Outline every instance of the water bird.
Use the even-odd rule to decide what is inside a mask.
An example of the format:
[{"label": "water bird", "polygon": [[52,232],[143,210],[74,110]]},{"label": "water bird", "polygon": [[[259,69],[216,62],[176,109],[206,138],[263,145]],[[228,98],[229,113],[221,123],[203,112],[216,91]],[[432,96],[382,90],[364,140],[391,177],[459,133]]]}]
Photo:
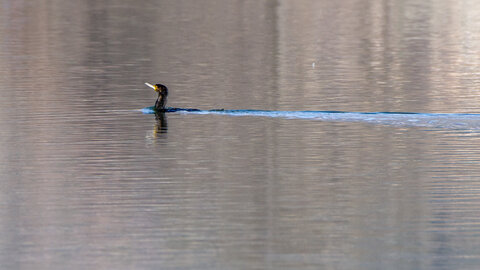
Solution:
[{"label": "water bird", "polygon": [[427,113],[405,112],[360,112],[338,111],[287,111],[265,110],[256,110],[246,109],[234,110],[216,109],[204,110],[192,108],[178,108],[166,107],[168,93],[168,89],[165,85],[144,83],[159,93],[154,106],[142,109],[142,112],[148,114],[155,114],[160,132],[166,132],[167,126],[165,113],[169,113],[178,112],[196,114],[217,114],[235,116],[256,116],[295,119],[307,119],[334,122],[359,122],[384,125],[411,127],[446,128],[449,129],[476,130],[480,130],[480,114],[468,113]]},{"label": "water bird", "polygon": [[154,89],[154,91],[158,92],[158,96],[156,101],[155,104],[154,108],[156,112],[165,112],[166,108],[165,106],[166,106],[168,94],[168,89],[165,85],[161,84],[157,84],[153,85],[147,82],[145,84],[153,89]]}]

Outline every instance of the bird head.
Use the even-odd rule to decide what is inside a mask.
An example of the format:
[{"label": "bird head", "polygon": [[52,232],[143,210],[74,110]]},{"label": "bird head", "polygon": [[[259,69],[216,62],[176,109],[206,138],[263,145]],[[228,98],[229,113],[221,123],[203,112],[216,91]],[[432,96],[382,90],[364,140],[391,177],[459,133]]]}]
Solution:
[{"label": "bird head", "polygon": [[165,85],[161,84],[157,84],[153,85],[149,83],[145,83],[145,84],[153,89],[161,95],[163,96],[167,96],[168,94],[168,89]]}]

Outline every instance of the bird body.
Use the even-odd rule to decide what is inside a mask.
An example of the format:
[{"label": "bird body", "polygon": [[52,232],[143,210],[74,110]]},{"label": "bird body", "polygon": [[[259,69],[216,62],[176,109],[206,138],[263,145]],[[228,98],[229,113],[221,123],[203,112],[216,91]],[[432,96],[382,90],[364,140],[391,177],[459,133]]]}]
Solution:
[{"label": "bird body", "polygon": [[156,100],[154,108],[157,112],[164,112],[166,108],[165,106],[166,106],[168,94],[168,89],[165,85],[159,84],[151,85],[153,84],[145,83],[148,86],[154,89],[158,94],[157,100]]}]

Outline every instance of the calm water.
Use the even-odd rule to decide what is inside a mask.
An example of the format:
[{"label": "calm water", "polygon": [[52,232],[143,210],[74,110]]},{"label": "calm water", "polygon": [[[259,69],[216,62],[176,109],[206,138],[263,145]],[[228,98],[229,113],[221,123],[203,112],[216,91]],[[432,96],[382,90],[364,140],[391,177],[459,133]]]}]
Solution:
[{"label": "calm water", "polygon": [[[480,114],[480,3],[476,0],[382,0],[316,1],[312,0],[218,1],[44,1],[0,0],[0,269],[399,269],[479,269],[480,255],[480,117],[452,119],[441,125],[437,113]],[[433,114],[433,118],[416,125],[418,115],[400,119],[387,115],[379,121],[363,117],[330,118],[223,114],[168,113],[163,120],[139,110],[154,103],[155,93],[142,83],[162,82],[170,87],[169,105],[181,108],[290,111],[413,112]]]}]

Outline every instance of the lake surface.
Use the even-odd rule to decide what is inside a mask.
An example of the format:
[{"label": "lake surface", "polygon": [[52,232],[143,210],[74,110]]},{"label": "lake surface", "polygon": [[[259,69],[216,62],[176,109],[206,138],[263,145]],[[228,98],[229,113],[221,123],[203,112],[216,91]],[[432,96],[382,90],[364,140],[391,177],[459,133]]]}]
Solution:
[{"label": "lake surface", "polygon": [[[478,269],[480,258],[480,5],[477,0],[419,0],[273,1],[176,1],[6,1],[0,3],[0,269],[435,269]],[[164,117],[142,113],[142,109],[153,105],[156,95],[144,82],[165,84],[170,88],[169,106],[181,108],[269,111],[267,115],[260,113],[245,114],[178,112],[166,113]],[[325,114],[308,117],[291,116],[292,112],[339,112],[332,118]],[[363,114],[375,112],[416,112],[421,114]]]}]

